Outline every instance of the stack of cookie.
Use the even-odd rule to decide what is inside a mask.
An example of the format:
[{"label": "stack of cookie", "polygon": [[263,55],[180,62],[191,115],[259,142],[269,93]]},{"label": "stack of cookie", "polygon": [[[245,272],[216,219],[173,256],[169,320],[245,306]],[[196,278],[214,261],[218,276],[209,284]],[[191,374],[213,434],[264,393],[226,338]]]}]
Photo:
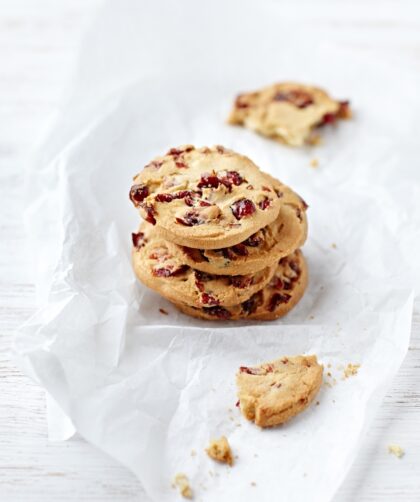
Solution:
[{"label": "stack of cookie", "polygon": [[169,150],[167,154],[152,161],[135,178],[129,197],[145,220],[133,237],[132,259],[135,272],[140,281],[172,302],[184,313],[194,317],[212,320],[261,319],[275,319],[284,315],[293,308],[303,295],[307,282],[306,264],[300,249],[307,236],[306,204],[299,196],[286,186],[261,170],[248,158],[219,146],[211,148],[197,148],[189,145]]}]

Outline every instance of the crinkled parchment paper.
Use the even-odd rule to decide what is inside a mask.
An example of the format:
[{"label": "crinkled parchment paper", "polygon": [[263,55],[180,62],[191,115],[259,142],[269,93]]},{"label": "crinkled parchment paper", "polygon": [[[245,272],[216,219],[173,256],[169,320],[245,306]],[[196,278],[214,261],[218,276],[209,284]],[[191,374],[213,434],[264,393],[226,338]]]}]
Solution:
[{"label": "crinkled parchment paper", "polygon": [[[176,472],[186,472],[198,501],[266,500],[275,493],[278,501],[330,501],[356,454],[363,434],[407,351],[411,323],[413,288],[420,275],[415,251],[419,249],[420,195],[416,139],[420,136],[414,113],[419,104],[417,76],[401,66],[395,79],[396,66],[331,46],[344,34],[322,30],[273,3],[241,2],[138,2],[126,0],[105,4],[86,37],[74,81],[51,130],[28,168],[26,221],[30,246],[36,256],[35,273],[41,310],[20,329],[14,348],[19,365],[47,390],[52,399],[50,422],[53,438],[65,438],[75,429],[86,439],[120,461],[137,475],[150,499],[161,502],[178,498],[170,483]],[[259,166],[293,187],[309,204],[310,236],[303,250],[309,262],[310,284],[304,299],[288,317],[273,323],[210,323],[186,318],[156,294],[136,284],[130,265],[130,234],[140,222],[127,197],[132,176],[155,155],[184,142],[199,145],[222,144],[250,156]],[[325,132],[323,146],[292,150],[224,122],[235,93],[286,78],[324,85],[338,98],[351,98],[355,119]],[[235,406],[234,374],[239,365],[252,365],[284,354],[317,353],[328,375],[315,405],[283,427],[262,431],[244,420]],[[226,434],[238,459],[233,469],[214,464],[202,451],[210,438]],[[357,375],[343,380],[343,367],[350,363],[361,365]],[[319,168],[309,167],[312,158],[319,159]],[[68,417],[61,421],[54,408]]]}]

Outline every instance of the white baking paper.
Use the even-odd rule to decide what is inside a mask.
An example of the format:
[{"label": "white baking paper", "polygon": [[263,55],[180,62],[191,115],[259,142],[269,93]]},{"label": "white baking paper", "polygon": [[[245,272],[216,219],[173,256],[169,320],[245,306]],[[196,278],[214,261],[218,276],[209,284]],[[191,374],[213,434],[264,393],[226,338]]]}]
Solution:
[{"label": "white baking paper", "polygon": [[[418,76],[410,69],[336,47],[346,33],[312,26],[294,11],[272,3],[242,2],[134,2],[106,2],[86,38],[75,78],[51,131],[28,167],[26,193],[28,242],[36,260],[34,267],[41,309],[20,329],[14,348],[17,361],[52,396],[49,407],[53,439],[70,437],[73,427],[86,439],[121,462],[138,476],[150,501],[176,500],[178,495],[170,484],[176,472],[186,473],[198,501],[276,500],[328,502],[344,478],[378,405],[407,351],[411,322],[413,290],[420,277],[417,256],[420,240],[420,197],[417,140]],[[130,266],[130,236],[140,221],[127,196],[132,178],[152,157],[185,142],[200,145],[221,144],[250,156],[259,166],[293,187],[309,204],[310,237],[304,247],[310,270],[309,289],[300,304],[284,319],[270,323],[214,323],[188,319],[159,296],[137,284]],[[287,78],[323,85],[339,98],[351,98],[355,119],[324,132],[325,144],[312,149],[289,149],[247,131],[224,124],[232,99],[237,92]],[[317,353],[328,375],[315,405],[286,426],[262,431],[243,419],[235,405],[234,375],[238,366],[256,364],[285,354]],[[226,434],[237,457],[234,468],[214,464],[203,451],[210,438]],[[358,374],[343,380],[343,367],[350,363],[361,365]],[[310,159],[319,159],[319,168],[310,168]],[[57,406],[66,418],[60,421]]]}]

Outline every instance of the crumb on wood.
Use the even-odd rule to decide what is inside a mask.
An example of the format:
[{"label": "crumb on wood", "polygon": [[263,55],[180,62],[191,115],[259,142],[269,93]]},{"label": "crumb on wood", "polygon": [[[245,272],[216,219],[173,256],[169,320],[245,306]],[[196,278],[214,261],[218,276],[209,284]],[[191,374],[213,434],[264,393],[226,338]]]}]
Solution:
[{"label": "crumb on wood", "polygon": [[164,315],[169,315],[167,311],[165,309],[161,308],[159,308],[159,312]]},{"label": "crumb on wood", "polygon": [[319,160],[316,158],[312,158],[310,161],[310,166],[313,168],[317,168],[319,165]]},{"label": "crumb on wood", "polygon": [[179,473],[175,475],[173,486],[176,487],[184,498],[191,499],[193,498],[193,494],[187,477],[184,473]]},{"label": "crumb on wood", "polygon": [[224,436],[222,436],[218,439],[212,439],[209,445],[205,450],[210,458],[217,461],[222,463],[226,463],[232,467],[234,461],[232,451],[229,444],[227,438]]},{"label": "crumb on wood", "polygon": [[348,363],[346,367],[344,368],[343,373],[343,379],[346,379],[350,377],[350,376],[354,376],[358,374],[358,369],[360,368],[360,364],[356,364]]},{"label": "crumb on wood", "polygon": [[398,458],[401,459],[404,455],[405,453],[401,446],[400,446],[396,444],[392,444],[388,446],[388,451],[389,453],[394,455]]}]

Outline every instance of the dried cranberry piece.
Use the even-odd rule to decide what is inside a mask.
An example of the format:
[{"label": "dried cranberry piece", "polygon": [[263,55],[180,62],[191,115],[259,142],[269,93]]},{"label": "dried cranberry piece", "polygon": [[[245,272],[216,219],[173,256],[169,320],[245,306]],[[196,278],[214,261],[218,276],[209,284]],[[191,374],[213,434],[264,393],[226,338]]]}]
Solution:
[{"label": "dried cranberry piece", "polygon": [[240,405],[240,400],[238,400],[235,405],[237,407],[241,406]]},{"label": "dried cranberry piece", "polygon": [[204,173],[201,177],[200,181],[197,186],[199,187],[197,188],[218,188],[220,180],[214,172],[210,174],[208,173]]},{"label": "dried cranberry piece", "polygon": [[200,292],[204,292],[204,290],[205,288],[203,283],[198,280],[196,280],[195,283],[196,287]]},{"label": "dried cranberry piece", "polygon": [[278,197],[278,198],[282,198],[284,195],[284,193],[279,190],[275,189],[275,192]]},{"label": "dried cranberry piece", "polygon": [[244,241],[244,243],[245,245],[251,247],[257,247],[261,244],[262,240],[261,238],[256,235],[258,234],[254,234]]},{"label": "dried cranberry piece", "polygon": [[146,215],[145,220],[153,225],[157,224],[156,223],[156,220],[154,216],[155,214],[154,208],[153,205],[148,205],[146,204],[142,206],[144,211],[146,212]]},{"label": "dried cranberry piece", "polygon": [[138,233],[132,233],[132,240],[134,247],[135,247],[139,249],[144,246],[144,245],[147,241],[145,238],[143,231]]},{"label": "dried cranberry piece", "polygon": [[227,171],[227,172],[221,175],[219,179],[220,183],[224,185],[231,191],[232,184],[233,185],[238,186],[247,181],[236,171]]},{"label": "dried cranberry piece", "polygon": [[222,254],[225,259],[232,260],[236,259],[236,257],[235,255],[230,248],[224,248],[220,250]]},{"label": "dried cranberry piece", "polygon": [[181,161],[176,161],[175,163],[177,168],[184,168],[184,169],[188,168],[187,164],[185,162]]},{"label": "dried cranberry piece", "polygon": [[186,213],[183,218],[181,218],[177,217],[176,220],[178,223],[187,226],[193,226],[203,224],[204,222],[196,211],[193,210]]},{"label": "dried cranberry piece", "polygon": [[195,272],[195,276],[198,280],[202,281],[206,281],[213,280],[214,278],[214,276],[205,272],[200,271],[196,270]]},{"label": "dried cranberry piece", "polygon": [[306,202],[301,196],[300,199],[303,206],[304,210],[306,210],[310,207],[309,206]]},{"label": "dried cranberry piece", "polygon": [[230,279],[232,285],[237,288],[239,289],[243,289],[249,287],[253,281],[252,276],[232,276]]},{"label": "dried cranberry piece", "polygon": [[247,300],[241,304],[242,310],[246,315],[250,315],[256,311],[257,307],[261,305],[263,301],[263,296],[261,290],[253,295]]},{"label": "dried cranberry piece", "polygon": [[220,145],[216,145],[216,148],[217,152],[222,154],[226,152],[227,151],[224,147]]},{"label": "dried cranberry piece", "polygon": [[312,96],[308,92],[298,89],[287,91],[281,91],[276,93],[273,98],[274,101],[286,101],[294,105],[298,108],[302,109],[314,103]]},{"label": "dried cranberry piece", "polygon": [[335,113],[327,113],[322,117],[321,124],[319,125],[324,125],[336,123],[335,122],[337,118],[337,117]]},{"label": "dried cranberry piece", "polygon": [[169,268],[161,267],[163,268],[154,268],[152,271],[153,275],[157,277],[167,277],[171,276],[173,272],[171,268],[167,267]]},{"label": "dried cranberry piece", "polygon": [[163,165],[163,161],[159,161],[153,160],[155,161],[152,161],[144,167],[147,168],[151,168],[158,169]]},{"label": "dried cranberry piece", "polygon": [[177,157],[184,153],[184,150],[182,150],[175,148],[171,148],[167,153],[166,155]]},{"label": "dried cranberry piece", "polygon": [[207,207],[212,205],[212,204],[204,200],[200,200],[199,202],[199,206],[202,207]]},{"label": "dried cranberry piece", "polygon": [[161,193],[156,195],[155,200],[158,202],[169,202],[173,201],[174,197],[172,194],[165,193]]},{"label": "dried cranberry piece", "polygon": [[152,271],[153,275],[157,277],[163,277],[178,276],[185,272],[185,271],[189,269],[189,267],[185,265],[180,266],[174,269],[173,266],[164,267],[158,268],[154,268]]},{"label": "dried cranberry piece", "polygon": [[149,190],[147,186],[146,185],[136,184],[131,187],[129,195],[130,199],[135,206],[139,206],[142,201],[149,195]]},{"label": "dried cranberry piece", "polygon": [[242,365],[239,369],[240,373],[246,373],[252,375],[258,375],[262,374],[262,369],[260,368],[255,368],[243,366]]},{"label": "dried cranberry piece", "polygon": [[259,208],[262,210],[264,210],[268,208],[271,204],[272,200],[267,197],[266,197],[258,203]]},{"label": "dried cranberry piece", "polygon": [[270,285],[272,288],[281,290],[284,286],[284,284],[281,278],[276,276],[271,280]]},{"label": "dried cranberry piece", "polygon": [[246,256],[248,255],[248,251],[246,247],[243,243],[242,243],[232,246],[232,249],[234,253],[240,256]]},{"label": "dried cranberry piece", "polygon": [[286,290],[291,290],[293,287],[293,281],[289,280],[290,279],[285,279],[283,282],[283,289]]},{"label": "dried cranberry piece", "polygon": [[290,261],[289,265],[290,267],[295,273],[300,274],[300,269],[298,265],[295,261]]},{"label": "dried cranberry piece", "polygon": [[268,309],[271,313],[275,310],[277,306],[283,303],[288,303],[291,297],[291,295],[287,294],[286,294],[277,293],[273,294],[269,302]]},{"label": "dried cranberry piece", "polygon": [[213,306],[211,307],[203,307],[203,311],[208,314],[212,316],[214,316],[220,319],[224,319],[227,320],[231,318],[231,314],[226,308],[219,306]]},{"label": "dried cranberry piece", "polygon": [[219,305],[219,300],[210,294],[204,292],[201,296],[201,300],[203,304],[212,305]]},{"label": "dried cranberry piece", "polygon": [[254,204],[251,200],[243,198],[238,200],[231,205],[231,209],[233,214],[237,220],[250,216],[254,213],[256,209]]},{"label": "dried cranberry piece", "polygon": [[251,105],[244,100],[246,100],[246,96],[242,95],[238,95],[236,98],[235,103],[235,107],[241,109],[247,108]]},{"label": "dried cranberry piece", "polygon": [[271,192],[271,189],[270,188],[266,186],[262,186],[262,190],[267,192]]}]

